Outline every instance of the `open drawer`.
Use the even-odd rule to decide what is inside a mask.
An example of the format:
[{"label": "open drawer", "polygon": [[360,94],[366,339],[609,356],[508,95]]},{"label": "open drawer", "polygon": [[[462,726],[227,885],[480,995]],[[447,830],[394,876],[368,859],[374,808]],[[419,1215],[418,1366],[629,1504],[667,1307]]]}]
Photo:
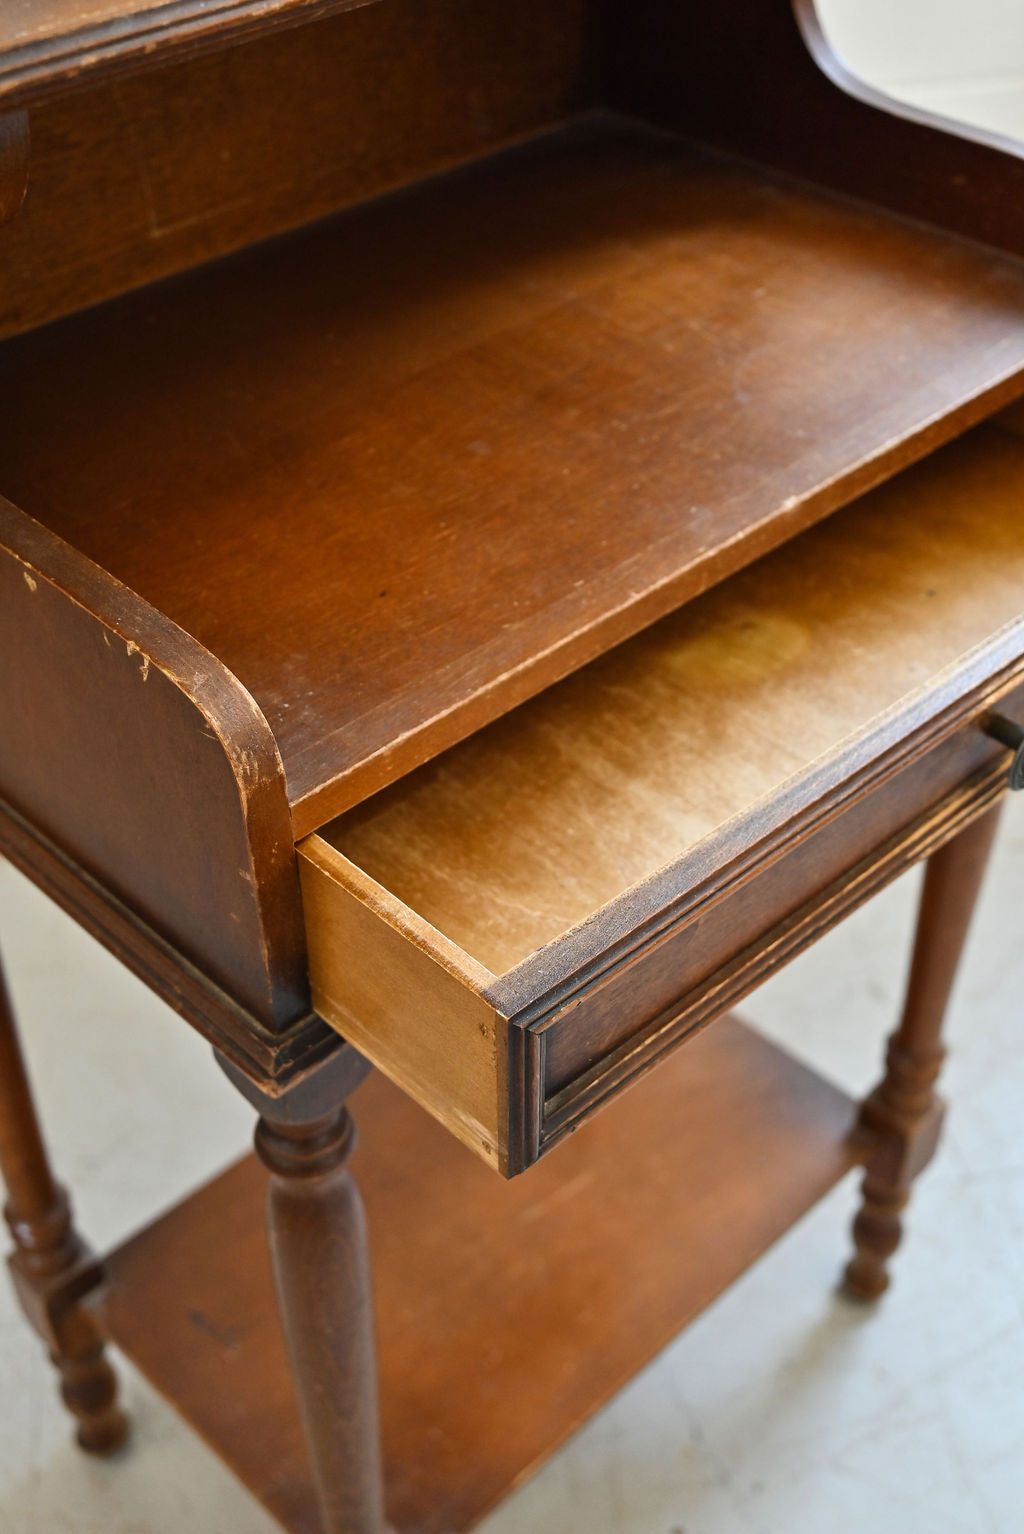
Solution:
[{"label": "open drawer", "polygon": [[960,440],[308,837],[299,846],[315,1005],[321,1014],[458,1135],[508,1175],[520,1169],[606,1098],[914,860],[927,854],[988,805],[1006,782],[1006,751],[984,732],[986,709],[1024,710],[1024,442],[988,426]]}]

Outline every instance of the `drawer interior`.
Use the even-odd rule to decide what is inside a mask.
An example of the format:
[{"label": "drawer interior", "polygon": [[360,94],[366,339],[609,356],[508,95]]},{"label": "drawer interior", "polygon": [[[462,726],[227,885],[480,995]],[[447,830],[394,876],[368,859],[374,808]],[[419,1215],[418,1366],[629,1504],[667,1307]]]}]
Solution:
[{"label": "drawer interior", "polygon": [[761,812],[793,813],[795,784],[811,778],[818,793],[848,770],[860,743],[873,737],[876,748],[916,728],[972,676],[972,661],[988,671],[1024,643],[1024,442],[984,428],[697,600],[327,826],[319,836],[496,975],[510,970],[670,863],[689,862],[696,871],[730,824]]},{"label": "drawer interior", "polygon": [[[602,950],[710,875],[810,815],[833,814],[970,721],[993,699],[1019,682],[1024,657],[1024,441],[986,426],[948,447],[329,824],[300,845],[316,1005],[345,1031],[360,1029],[358,988],[376,962],[395,976],[396,948],[374,955],[366,922],[334,924],[339,900],[349,899],[400,947],[429,957],[442,988],[431,1020],[411,992],[393,1005],[412,1009],[406,1026],[379,997],[369,1008],[389,1036],[408,1027],[427,1056],[446,1032],[452,977],[469,998],[466,1029],[487,1034],[487,1008],[529,1007],[557,979],[600,957]],[[374,1053],[373,1029],[355,1040]]]}]

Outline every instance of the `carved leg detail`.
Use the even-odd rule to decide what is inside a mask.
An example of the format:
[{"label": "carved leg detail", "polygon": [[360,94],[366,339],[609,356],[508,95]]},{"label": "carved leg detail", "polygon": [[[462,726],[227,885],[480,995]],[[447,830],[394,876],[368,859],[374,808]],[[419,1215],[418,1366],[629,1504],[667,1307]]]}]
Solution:
[{"label": "carved leg detail", "polygon": [[271,1173],[268,1197],[268,1232],[280,1314],[326,1534],[382,1534],[385,1529],[382,1500],[372,1295],[363,1206],[347,1164],[355,1144],[355,1127],[348,1109],[336,1103],[369,1067],[353,1052],[332,1071],[342,1086],[325,1112],[328,1082],[304,1084],[278,1101],[262,1097],[229,1066],[228,1074],[262,1111],[255,1138],[257,1152]]},{"label": "carved leg detail", "polygon": [[887,1264],[902,1238],[902,1218],[913,1179],[932,1157],[939,1137],[944,1107],[934,1090],[944,1056],[939,1034],[999,818],[997,805],[931,857],[926,868],[905,1005],[898,1029],[889,1041],[884,1079],[861,1106],[857,1128],[867,1145],[862,1207],[853,1224],[855,1254],[845,1272],[843,1289],[850,1297],[867,1300],[879,1297],[889,1285]]},{"label": "carved leg detail", "polygon": [[91,1313],[83,1304],[84,1296],[102,1280],[102,1269],[74,1230],[69,1200],[52,1175],[32,1099],[12,1013],[0,971],[0,1166],[8,1196],[4,1213],[16,1246],[9,1263],[15,1287],[26,1315],[47,1346],[60,1375],[62,1398],[78,1420],[77,1441],[86,1452],[108,1454],[125,1441],[128,1421],[117,1405],[117,1380],[105,1356],[102,1336]]}]

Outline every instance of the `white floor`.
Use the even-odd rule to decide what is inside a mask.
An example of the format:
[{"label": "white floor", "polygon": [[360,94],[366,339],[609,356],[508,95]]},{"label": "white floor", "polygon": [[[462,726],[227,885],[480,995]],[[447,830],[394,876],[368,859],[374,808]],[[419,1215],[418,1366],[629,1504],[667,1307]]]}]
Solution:
[{"label": "white floor", "polygon": [[[1011,804],[950,1018],[951,1061],[944,1082],[954,1107],[940,1156],[918,1186],[895,1287],[875,1311],[848,1306],[833,1294],[855,1192],[852,1180],[838,1189],[482,1527],[486,1534],[964,1534],[1019,1534],[1024,1525],[1024,1147],[1020,1135],[1024,1074],[1018,999],[1024,985],[1020,939],[1024,892],[1024,807]],[[8,867],[0,865],[0,929],[60,1173],[73,1186],[82,1226],[100,1247],[129,1231],[246,1148],[251,1118],[189,1031]],[[10,1534],[269,1534],[277,1527],[137,1377],[121,1363],[136,1430],[131,1446],[111,1463],[93,1463],[72,1448],[45,1361],[4,1287],[0,1292],[0,1532]],[[912,874],[749,1001],[746,1014],[854,1091],[870,1084],[898,998],[915,891]]]}]

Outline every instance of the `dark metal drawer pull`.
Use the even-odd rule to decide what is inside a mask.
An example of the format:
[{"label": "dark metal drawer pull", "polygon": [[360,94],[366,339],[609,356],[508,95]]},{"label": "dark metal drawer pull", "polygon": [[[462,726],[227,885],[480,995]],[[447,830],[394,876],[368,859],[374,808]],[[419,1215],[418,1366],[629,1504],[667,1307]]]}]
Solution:
[{"label": "dark metal drawer pull", "polygon": [[990,713],[981,718],[981,727],[985,733],[1010,749],[1015,753],[1010,767],[1008,779],[1010,790],[1017,791],[1024,789],[1024,728],[1000,713]]}]

